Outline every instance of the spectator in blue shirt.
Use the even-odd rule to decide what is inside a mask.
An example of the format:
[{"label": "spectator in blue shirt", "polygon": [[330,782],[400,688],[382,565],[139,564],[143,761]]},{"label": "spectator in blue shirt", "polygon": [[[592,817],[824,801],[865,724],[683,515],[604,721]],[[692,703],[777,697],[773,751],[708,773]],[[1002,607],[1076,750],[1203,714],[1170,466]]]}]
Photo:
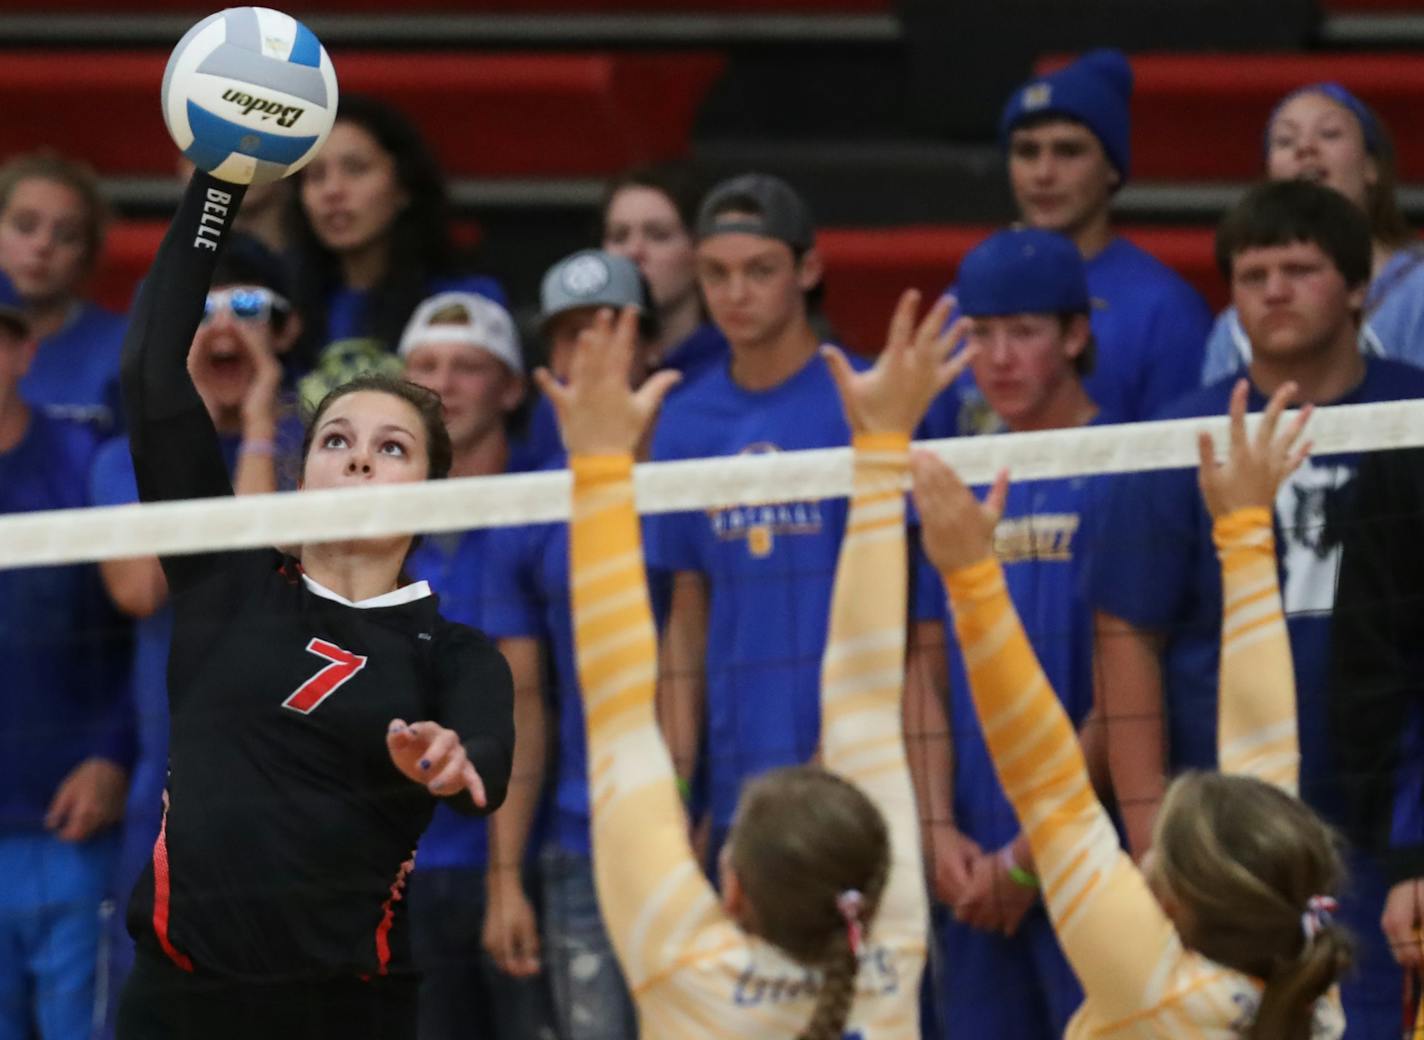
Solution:
[{"label": "spectator in blue shirt", "polygon": [[[413,954],[421,974],[417,1034],[423,1040],[460,1036],[478,1040],[537,1040],[552,1033],[548,992],[537,962],[529,971],[517,970],[485,950],[486,939],[504,919],[528,906],[523,856],[507,857],[501,844],[490,841],[490,824],[511,812],[533,822],[539,802],[544,747],[542,715],[517,698],[515,762],[506,802],[492,818],[471,818],[440,804],[420,841],[408,889]],[[506,472],[511,452],[505,424],[524,396],[524,365],[513,319],[501,305],[474,293],[442,292],[420,303],[402,336],[398,351],[408,379],[439,394],[452,447],[451,478],[491,475]],[[406,561],[412,578],[428,581],[439,597],[442,617],[486,631],[497,606],[486,594],[486,573],[492,565],[493,530],[425,535]]]},{"label": "spectator in blue shirt", "polygon": [[349,339],[375,339],[393,352],[417,303],[440,291],[469,291],[506,304],[503,289],[491,278],[461,274],[455,263],[444,178],[428,145],[407,117],[382,100],[345,93],[340,100],[336,123],[318,155],[298,175],[298,192],[291,212],[296,305],[307,324],[301,354],[309,366],[326,344]]},{"label": "spectator in blue shirt", "polygon": [[[1280,102],[1268,122],[1265,137],[1266,174],[1273,180],[1306,179],[1332,187],[1363,211],[1370,221],[1373,243],[1370,286],[1363,307],[1358,347],[1365,353],[1424,365],[1424,252],[1401,213],[1396,196],[1397,172],[1395,149],[1390,134],[1371,109],[1342,86],[1326,82],[1298,88]],[[1239,371],[1251,359],[1251,345],[1234,307],[1220,313],[1208,340],[1202,380],[1205,385]]]},{"label": "spectator in blue shirt", "polygon": [[[89,565],[32,567],[0,571],[0,649],[4,662],[4,692],[0,699],[0,877],[0,1036],[27,1038],[37,1029],[43,1040],[87,1040],[94,1017],[100,944],[100,909],[107,892],[133,747],[124,646],[125,628],[106,602],[96,569]],[[0,514],[88,506],[88,474],[96,442],[92,428],[72,420],[51,417],[25,403],[18,387],[36,349],[16,289],[0,274]]]},{"label": "spectator in blue shirt", "polygon": [[52,154],[42,153],[14,158],[0,169],[0,269],[10,278],[22,298],[32,335],[40,341],[38,352],[20,387],[26,401],[50,414],[90,421],[101,435],[112,434],[120,423],[117,376],[125,319],[81,298],[84,282],[92,272],[102,251],[107,213],[94,173],[83,165]]},{"label": "spectator in blue shirt", "polygon": [[[234,237],[219,260],[203,320],[192,342],[189,370],[217,430],[236,494],[261,494],[293,485],[302,432],[295,414],[282,408],[279,391],[282,374],[280,359],[301,333],[300,320],[279,290],[286,288],[285,272],[278,258],[254,240]],[[123,908],[152,855],[161,824],[168,766],[169,713],[166,674],[172,622],[167,585],[157,557],[104,560],[99,566],[107,594],[122,613],[134,619],[135,641],[131,681],[137,726],[137,754],[127,795],[120,851],[111,891]],[[128,438],[120,436],[102,445],[95,458],[90,480],[94,505],[122,505],[140,501]],[[108,930],[108,990],[117,994],[133,965],[134,946],[121,911],[111,917]],[[113,1023],[105,1018],[105,1035],[111,1035]]]},{"label": "spectator in blue shirt", "polygon": [[[1000,137],[1007,154],[1009,183],[1022,221],[1029,226],[1056,231],[1074,240],[1085,260],[1090,294],[1098,303],[1091,318],[1098,362],[1084,383],[1093,399],[1118,421],[1139,421],[1198,384],[1211,315],[1201,296],[1178,275],[1155,258],[1115,233],[1110,212],[1112,197],[1129,179],[1132,72],[1126,57],[1116,50],[1098,50],[1055,72],[1031,80],[1011,94],[1000,119]],[[997,421],[969,380],[962,380],[930,411],[924,431],[936,436],[983,432]]]},{"label": "spectator in blue shirt", "polygon": [[[649,547],[649,563],[675,575],[663,652],[662,724],[679,776],[690,783],[705,744],[712,855],[723,844],[743,782],[772,768],[810,760],[819,740],[819,668],[836,560],[845,520],[845,500],[798,500],[660,517]],[[729,358],[669,397],[653,437],[653,458],[669,460],[839,446],[848,438],[833,380],[809,317],[821,282],[822,266],[808,209],[792,187],[773,177],[752,173],[723,182],[708,193],[697,223],[699,282],[713,320],[730,344]]]},{"label": "spectator in blue shirt", "polygon": [[[928,981],[939,1036],[1013,1037],[1017,1040],[1057,1040],[1082,1000],[1082,991],[1061,950],[1038,895],[1028,847],[993,769],[969,691],[965,664],[953,637],[945,591],[935,568],[921,554],[915,582],[915,624],[907,657],[906,740],[919,793],[934,894],[948,912],[935,915],[940,955]],[[1083,385],[1094,364],[1089,294],[1083,260],[1072,242],[1055,232],[1026,228],[998,232],[968,254],[960,268],[957,303],[972,348],[975,381],[995,415],[1013,432],[1080,427],[1106,419]],[[1090,483],[1085,477],[1013,482],[995,541],[1013,601],[1054,690],[1077,726],[1084,724],[1092,707],[1091,618],[1083,581],[1088,559]]]},{"label": "spectator in blue shirt", "polygon": [[[1097,670],[1112,778],[1133,853],[1145,854],[1167,775],[1184,768],[1214,768],[1221,591],[1207,519],[1190,470],[1132,474],[1115,482],[1103,529],[1094,535],[1105,550],[1094,555],[1090,591],[1097,614]],[[1278,387],[1293,381],[1300,402],[1350,404],[1424,397],[1424,369],[1361,354],[1357,348],[1360,314],[1368,290],[1372,247],[1367,217],[1337,191],[1305,181],[1289,180],[1258,185],[1228,214],[1217,235],[1217,258],[1252,346],[1250,403],[1257,410]],[[1283,485],[1277,500],[1282,592],[1291,638],[1296,678],[1302,798],[1327,818],[1343,826],[1347,797],[1327,713],[1330,635],[1343,533],[1352,515],[1357,455],[1313,456]],[[1349,856],[1352,883],[1340,911],[1359,941],[1358,971],[1341,986],[1352,1035],[1384,1036],[1399,1028],[1400,975],[1378,926],[1387,888],[1378,861],[1356,849]],[[1237,378],[1228,377],[1181,399],[1158,414],[1163,419],[1220,414]]]},{"label": "spectator in blue shirt", "polygon": [[[529,780],[529,789],[521,794],[512,786],[506,804],[491,819],[492,866],[485,942],[503,970],[522,977],[544,967],[552,985],[556,1020],[561,1040],[630,1040],[638,1034],[635,1011],[599,912],[593,881],[588,774],[583,708],[575,663],[570,595],[568,526],[560,522],[491,530],[483,585],[486,599],[485,627],[507,658],[514,678],[516,723],[515,777]],[[558,261],[542,278],[539,324],[546,342],[551,374],[566,379],[580,334],[591,325],[600,308],[635,306],[650,319],[642,324],[643,351],[635,358],[630,380],[639,384],[646,375],[654,348],[656,326],[646,282],[630,259],[595,250],[584,250]],[[525,863],[538,844],[535,795],[549,780],[549,829],[538,859],[542,902],[538,913],[516,883],[515,866]],[[545,470],[566,467],[562,446],[542,463]],[[545,690],[552,683],[552,718]]]}]

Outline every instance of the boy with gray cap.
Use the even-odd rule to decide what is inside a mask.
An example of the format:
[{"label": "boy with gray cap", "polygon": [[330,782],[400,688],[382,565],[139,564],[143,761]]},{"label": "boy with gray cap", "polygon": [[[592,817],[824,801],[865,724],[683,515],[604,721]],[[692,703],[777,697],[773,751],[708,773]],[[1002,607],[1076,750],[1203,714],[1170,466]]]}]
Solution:
[{"label": "boy with gray cap", "polygon": [[[554,1014],[562,1040],[633,1040],[637,1035],[636,1015],[598,910],[593,882],[583,710],[574,657],[568,570],[568,525],[540,524],[491,530],[483,578],[483,629],[497,641],[510,665],[515,685],[516,748],[510,796],[490,824],[489,910],[484,931],[485,946],[507,973],[526,976],[544,967],[551,984]],[[586,249],[557,262],[543,277],[539,326],[548,346],[549,368],[559,378],[566,377],[581,332],[591,324],[600,309],[636,306],[644,316],[643,345],[652,347],[652,310],[645,282],[631,259]],[[542,927],[518,880],[529,850],[541,843],[534,834],[540,790],[545,782],[549,746],[558,748],[550,779],[553,788],[539,857]],[[564,469],[565,456],[549,409],[551,432],[542,469]],[[555,719],[549,719],[544,687],[545,659],[553,662]],[[636,384],[647,376],[649,354],[636,358],[629,380]]]},{"label": "boy with gray cap", "polygon": [[[1132,69],[1122,52],[1105,49],[1090,52],[1060,70],[1030,80],[1010,96],[1000,119],[1000,139],[1007,157],[1007,172],[1021,220],[1029,226],[1058,232],[1073,240],[1085,260],[1089,293],[1104,304],[1091,315],[1099,362],[1085,384],[1092,398],[1118,421],[1141,421],[1197,386],[1212,316],[1201,296],[1169,267],[1114,232],[1110,210],[1113,197],[1128,179],[1130,167],[1130,105],[1133,81]],[[962,428],[961,405],[968,401],[971,415],[982,399],[970,380],[965,380],[945,394],[926,419],[925,433],[939,437],[980,430]]]},{"label": "boy with gray cap", "polygon": [[[834,571],[845,519],[845,500],[787,502],[657,518],[649,548],[649,562],[676,575],[663,650],[663,727],[680,776],[690,782],[706,732],[712,855],[723,845],[743,781],[772,768],[810,760],[819,740],[819,669]],[[796,191],[776,177],[752,173],[718,184],[703,201],[697,225],[699,281],[712,320],[730,343],[730,357],[669,397],[653,438],[653,458],[666,460],[839,446],[849,437],[831,374],[808,316],[820,286],[822,265],[809,212]]]}]

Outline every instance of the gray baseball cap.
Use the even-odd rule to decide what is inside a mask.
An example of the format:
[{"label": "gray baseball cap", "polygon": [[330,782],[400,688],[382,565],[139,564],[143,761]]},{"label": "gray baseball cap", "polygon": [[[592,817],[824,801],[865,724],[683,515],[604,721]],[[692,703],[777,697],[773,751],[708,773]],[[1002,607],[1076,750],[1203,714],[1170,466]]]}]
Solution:
[{"label": "gray baseball cap", "polygon": [[704,198],[698,214],[696,237],[700,240],[722,233],[748,233],[782,241],[798,253],[814,246],[815,231],[812,217],[803,199],[786,181],[772,175],[749,173],[720,182]]},{"label": "gray baseball cap", "polygon": [[575,253],[554,264],[546,273],[541,283],[539,324],[542,330],[553,318],[569,311],[590,307],[607,307],[619,309],[629,305],[636,306],[646,316],[650,311],[643,279],[637,267],[630,259],[595,249],[587,249]]}]

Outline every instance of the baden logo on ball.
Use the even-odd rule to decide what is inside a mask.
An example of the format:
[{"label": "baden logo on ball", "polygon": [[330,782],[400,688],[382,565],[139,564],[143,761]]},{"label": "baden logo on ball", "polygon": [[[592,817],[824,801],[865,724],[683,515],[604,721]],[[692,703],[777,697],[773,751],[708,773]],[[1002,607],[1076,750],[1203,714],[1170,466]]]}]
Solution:
[{"label": "baden logo on ball", "polygon": [[315,155],[331,130],[337,109],[337,81],[330,57],[312,32],[291,16],[265,7],[236,7],[210,15],[192,27],[177,44],[169,60],[161,87],[165,122],[177,146],[194,165],[220,179],[239,184],[268,183],[299,170]]}]

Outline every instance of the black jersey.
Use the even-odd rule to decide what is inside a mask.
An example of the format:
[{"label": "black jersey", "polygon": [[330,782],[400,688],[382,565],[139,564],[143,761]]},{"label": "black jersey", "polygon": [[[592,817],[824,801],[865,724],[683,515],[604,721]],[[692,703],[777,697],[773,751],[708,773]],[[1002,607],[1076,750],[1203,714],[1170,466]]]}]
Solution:
[{"label": "black jersey", "polygon": [[[501,654],[482,634],[440,618],[436,599],[422,583],[355,605],[306,578],[296,561],[266,549],[163,558],[176,616],[168,670],[171,736],[167,805],[162,832],[129,908],[129,927],[140,943],[160,950],[181,967],[247,979],[309,979],[410,970],[402,891],[419,836],[429,821],[437,799],[395,770],[385,744],[390,719],[433,720],[458,732],[488,791],[488,812],[502,803],[513,761],[512,680]],[[242,190],[197,173],[136,302],[125,350],[123,379],[139,493],[145,502],[230,494],[230,485],[212,423],[186,372],[185,356],[201,315],[214,261]],[[445,799],[457,809],[476,812],[467,793]]]}]

